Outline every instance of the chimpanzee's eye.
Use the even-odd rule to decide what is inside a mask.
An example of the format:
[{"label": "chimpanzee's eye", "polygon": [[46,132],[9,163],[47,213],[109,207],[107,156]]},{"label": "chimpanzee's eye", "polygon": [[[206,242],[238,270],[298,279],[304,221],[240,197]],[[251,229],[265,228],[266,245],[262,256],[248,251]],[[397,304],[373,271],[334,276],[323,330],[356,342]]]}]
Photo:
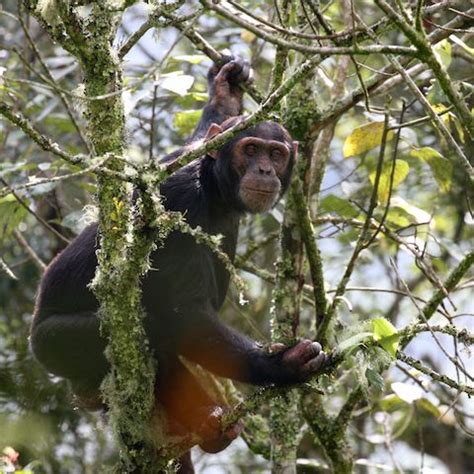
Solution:
[{"label": "chimpanzee's eye", "polygon": [[271,159],[276,160],[280,160],[283,158],[283,154],[281,150],[277,148],[273,148],[270,153]]},{"label": "chimpanzee's eye", "polygon": [[250,144],[245,147],[245,153],[249,156],[253,156],[257,154],[258,149],[256,145]]}]

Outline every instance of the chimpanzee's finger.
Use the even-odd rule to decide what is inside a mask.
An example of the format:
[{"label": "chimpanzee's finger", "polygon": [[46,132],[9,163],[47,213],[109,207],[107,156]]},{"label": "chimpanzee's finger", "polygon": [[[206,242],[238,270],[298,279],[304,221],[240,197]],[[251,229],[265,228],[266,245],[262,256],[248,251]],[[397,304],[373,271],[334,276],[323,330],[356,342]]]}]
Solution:
[{"label": "chimpanzee's finger", "polygon": [[270,354],[275,354],[283,351],[287,349],[288,346],[284,345],[286,344],[278,343],[274,343],[270,345],[269,349],[268,349]]},{"label": "chimpanzee's finger", "polygon": [[238,78],[239,82],[244,82],[248,84],[252,82],[253,76],[253,71],[250,65],[247,61],[244,61],[242,70],[239,75]]},{"label": "chimpanzee's finger", "polygon": [[311,374],[315,373],[321,369],[324,365],[327,359],[327,357],[325,353],[324,352],[320,352],[317,357],[316,357],[312,359],[303,366],[303,371],[307,374]]},{"label": "chimpanzee's finger", "polygon": [[224,65],[227,64],[233,60],[234,60],[234,56],[230,54],[223,54],[222,53],[220,67],[218,64],[214,63],[213,64],[209,70],[207,76],[209,81],[210,81],[214,80]]},{"label": "chimpanzee's finger", "polygon": [[288,349],[285,353],[283,357],[284,361],[288,363],[293,365],[300,366],[315,356],[311,348],[312,340],[302,340],[292,347]]}]

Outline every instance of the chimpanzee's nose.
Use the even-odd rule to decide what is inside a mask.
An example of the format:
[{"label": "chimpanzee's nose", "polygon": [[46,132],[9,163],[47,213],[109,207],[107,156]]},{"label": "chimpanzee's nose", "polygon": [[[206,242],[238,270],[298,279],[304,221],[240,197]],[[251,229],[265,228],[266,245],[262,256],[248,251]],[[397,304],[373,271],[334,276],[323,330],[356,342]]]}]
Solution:
[{"label": "chimpanzee's nose", "polygon": [[270,163],[266,162],[259,162],[259,170],[260,174],[268,175],[271,174],[272,169],[272,165]]}]

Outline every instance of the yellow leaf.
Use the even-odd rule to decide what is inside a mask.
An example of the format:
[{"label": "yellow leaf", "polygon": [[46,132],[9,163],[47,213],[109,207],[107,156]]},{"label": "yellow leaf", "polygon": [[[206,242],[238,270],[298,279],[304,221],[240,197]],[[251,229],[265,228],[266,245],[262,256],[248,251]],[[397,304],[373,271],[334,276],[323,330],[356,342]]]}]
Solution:
[{"label": "yellow leaf", "polygon": [[[384,122],[371,122],[354,129],[350,135],[346,139],[343,148],[343,156],[346,158],[360,154],[372,149],[380,145],[382,141],[384,126]],[[394,134],[390,131],[387,136],[387,140],[391,140]]]},{"label": "yellow leaf", "polygon": [[441,155],[438,151],[430,147],[425,147],[413,150],[410,154],[412,156],[420,159],[424,161],[428,164],[439,187],[442,192],[447,192],[450,190],[452,182],[452,163]]},{"label": "yellow leaf", "polygon": [[[381,202],[386,203],[389,197],[390,186],[394,190],[400,183],[404,181],[408,174],[410,168],[407,162],[403,160],[396,160],[395,164],[395,168],[393,171],[393,180],[392,177],[392,169],[393,165],[392,162],[384,163],[379,181],[378,192],[378,197]],[[374,185],[376,173],[375,171],[370,174],[369,178],[372,184]]]},{"label": "yellow leaf", "polygon": [[251,43],[256,39],[256,35],[250,31],[244,30],[241,32],[241,39],[246,43]]}]

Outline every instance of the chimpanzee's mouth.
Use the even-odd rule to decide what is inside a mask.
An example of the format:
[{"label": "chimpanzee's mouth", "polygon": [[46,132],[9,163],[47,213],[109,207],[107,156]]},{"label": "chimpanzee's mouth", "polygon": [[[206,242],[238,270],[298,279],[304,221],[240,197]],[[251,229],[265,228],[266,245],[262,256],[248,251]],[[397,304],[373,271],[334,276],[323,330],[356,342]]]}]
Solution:
[{"label": "chimpanzee's mouth", "polygon": [[256,193],[268,195],[274,195],[276,194],[278,190],[277,189],[273,190],[268,190],[260,189],[249,187],[244,187],[245,191],[253,193]]}]

